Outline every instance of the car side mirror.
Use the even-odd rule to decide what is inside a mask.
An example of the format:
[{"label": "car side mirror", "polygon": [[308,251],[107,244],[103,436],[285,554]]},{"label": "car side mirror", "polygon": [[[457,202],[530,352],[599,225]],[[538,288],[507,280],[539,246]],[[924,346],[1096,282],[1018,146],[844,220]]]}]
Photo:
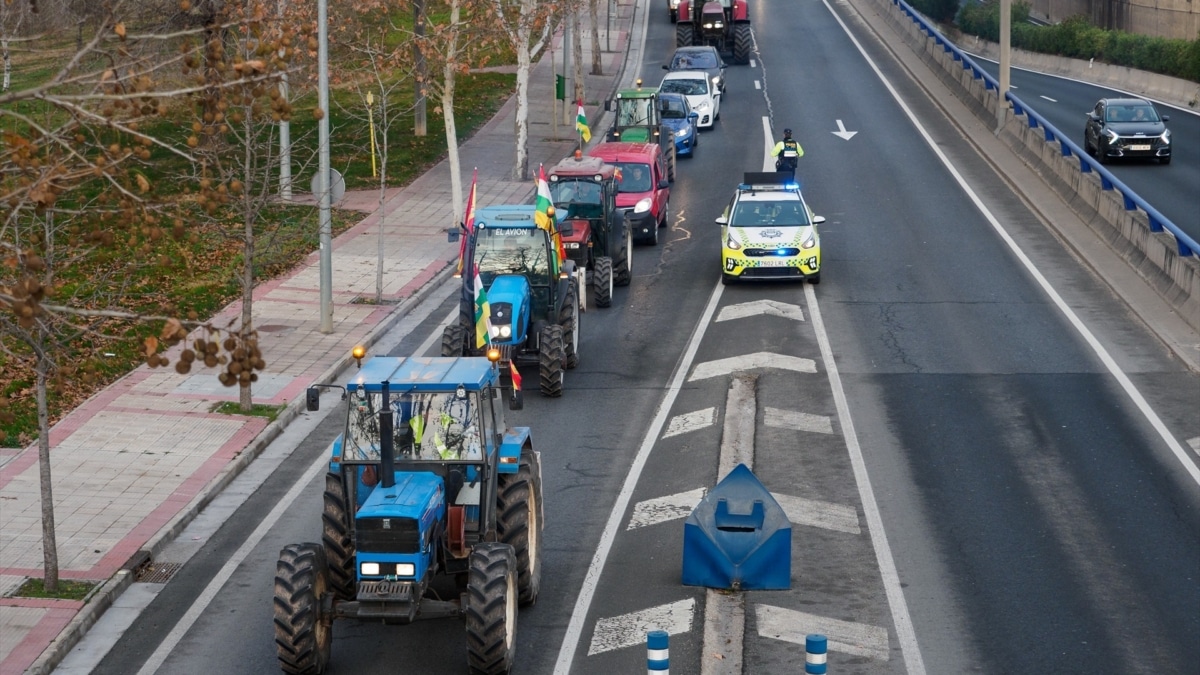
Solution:
[{"label": "car side mirror", "polygon": [[827,221],[824,216],[816,215],[812,219],[813,224],[821,224]]},{"label": "car side mirror", "polygon": [[662,69],[670,71],[670,67],[671,66],[663,64]]},{"label": "car side mirror", "polygon": [[728,219],[724,216],[720,216],[715,219],[715,223],[720,225],[724,225],[728,224]]},{"label": "car side mirror", "polygon": [[460,232],[459,228],[449,228],[447,231],[447,242],[457,242],[460,236]]},{"label": "car side mirror", "polygon": [[700,118],[699,117],[698,113],[693,111],[689,113],[689,119],[697,120]]},{"label": "car side mirror", "polygon": [[669,188],[670,184],[670,180],[665,178],[661,179],[657,186],[659,190]]},{"label": "car side mirror", "polygon": [[1167,122],[1170,121],[1170,116],[1168,115],[1163,115],[1161,118],[1163,122]]}]

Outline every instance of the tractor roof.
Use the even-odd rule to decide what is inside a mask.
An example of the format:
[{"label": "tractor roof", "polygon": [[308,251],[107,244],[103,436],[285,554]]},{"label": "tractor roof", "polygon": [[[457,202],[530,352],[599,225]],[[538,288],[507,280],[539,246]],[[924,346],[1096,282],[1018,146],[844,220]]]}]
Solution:
[{"label": "tractor roof", "polygon": [[390,393],[396,395],[412,392],[428,393],[454,391],[460,384],[466,391],[480,391],[486,386],[497,384],[499,375],[492,363],[483,357],[374,357],[365,361],[346,387],[352,392],[361,387],[372,393],[380,392],[383,380],[389,382]]},{"label": "tractor roof", "polygon": [[476,209],[474,216],[476,226],[488,228],[536,228],[535,214],[536,210],[535,205],[496,205]]},{"label": "tractor roof", "polygon": [[616,93],[616,99],[643,99],[655,97],[658,92],[658,88],[640,88],[621,90]]},{"label": "tractor roof", "polygon": [[590,156],[584,156],[577,152],[575,156],[563,159],[549,171],[551,180],[563,177],[581,177],[606,179],[614,177],[615,167],[607,164],[601,159]]}]

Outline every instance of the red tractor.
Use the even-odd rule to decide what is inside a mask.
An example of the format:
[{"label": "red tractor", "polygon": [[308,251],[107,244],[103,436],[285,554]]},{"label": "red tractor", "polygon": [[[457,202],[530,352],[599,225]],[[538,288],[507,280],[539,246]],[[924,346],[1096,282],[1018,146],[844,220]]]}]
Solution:
[{"label": "red tractor", "polygon": [[700,45],[711,45],[730,58],[734,64],[748,65],[753,44],[746,0],[680,0],[677,12],[676,37],[677,47]]}]

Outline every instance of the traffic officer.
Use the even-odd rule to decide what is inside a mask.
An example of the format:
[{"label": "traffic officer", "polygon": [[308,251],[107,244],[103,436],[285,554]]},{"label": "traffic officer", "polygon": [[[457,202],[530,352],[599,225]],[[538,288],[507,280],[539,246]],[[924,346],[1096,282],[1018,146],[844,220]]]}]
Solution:
[{"label": "traffic officer", "polygon": [[800,145],[792,136],[792,129],[786,128],[783,133],[783,139],[776,144],[771,152],[771,156],[776,158],[776,171],[789,171],[794,173],[798,164],[798,158],[803,156],[804,152]]}]

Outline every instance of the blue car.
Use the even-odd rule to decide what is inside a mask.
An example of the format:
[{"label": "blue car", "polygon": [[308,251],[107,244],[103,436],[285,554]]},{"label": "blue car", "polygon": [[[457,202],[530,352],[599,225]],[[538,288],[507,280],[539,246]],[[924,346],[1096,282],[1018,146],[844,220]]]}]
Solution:
[{"label": "blue car", "polygon": [[692,156],[694,148],[698,141],[698,125],[699,114],[693,111],[684,95],[676,93],[659,93],[662,122],[674,131],[677,156]]}]

